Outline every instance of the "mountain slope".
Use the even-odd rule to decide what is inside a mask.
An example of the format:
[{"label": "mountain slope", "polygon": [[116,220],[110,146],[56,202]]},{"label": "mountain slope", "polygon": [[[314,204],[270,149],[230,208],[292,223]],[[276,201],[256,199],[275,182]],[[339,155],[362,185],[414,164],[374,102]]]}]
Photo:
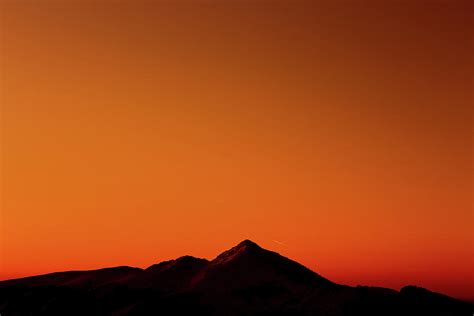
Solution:
[{"label": "mountain slope", "polygon": [[149,288],[158,289],[164,292],[171,292],[183,289],[189,287],[192,280],[196,275],[208,265],[209,261],[205,259],[195,258],[191,256],[184,256],[174,260],[166,261],[158,264],[152,265],[141,273],[136,275],[128,284],[131,286],[138,288]]},{"label": "mountain slope", "polygon": [[273,283],[284,284],[292,288],[302,288],[315,287],[332,284],[331,282],[296,262],[282,256],[277,253],[266,250],[249,240],[245,240],[236,246],[218,256],[207,265],[193,281],[194,288],[202,288],[208,290],[223,287],[230,289],[255,285],[263,283]]},{"label": "mountain slope", "polygon": [[111,283],[126,282],[136,276],[143,271],[143,269],[124,266],[108,268],[86,271],[75,271],[59,272],[48,274],[9,280],[0,282],[0,289],[12,287],[20,288],[21,287],[31,288],[38,287],[57,287],[62,286],[74,288],[93,288],[105,285]]}]

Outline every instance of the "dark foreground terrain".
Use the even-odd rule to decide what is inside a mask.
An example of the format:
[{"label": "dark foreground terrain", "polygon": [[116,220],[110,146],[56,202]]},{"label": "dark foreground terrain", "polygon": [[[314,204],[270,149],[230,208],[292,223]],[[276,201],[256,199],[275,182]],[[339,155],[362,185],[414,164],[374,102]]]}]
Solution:
[{"label": "dark foreground terrain", "polygon": [[253,242],[246,240],[211,261],[187,256],[154,265],[144,270],[130,267],[119,267],[88,271],[78,271],[62,272],[0,282],[0,314],[4,316],[27,315],[214,315],[286,315],[290,316],[307,315],[431,315],[447,315],[472,316],[474,312],[473,305],[419,287],[407,286],[398,291],[382,288],[361,286],[353,287],[335,284],[301,265],[276,253],[263,249]]}]

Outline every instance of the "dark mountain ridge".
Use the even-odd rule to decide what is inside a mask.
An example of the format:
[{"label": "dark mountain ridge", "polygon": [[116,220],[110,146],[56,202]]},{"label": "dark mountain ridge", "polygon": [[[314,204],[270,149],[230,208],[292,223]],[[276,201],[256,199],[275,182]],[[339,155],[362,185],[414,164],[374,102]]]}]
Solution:
[{"label": "dark mountain ridge", "polygon": [[390,315],[473,315],[474,309],[472,304],[414,286],[407,286],[398,291],[383,288],[362,286],[352,287],[337,284],[330,281],[298,263],[271,251],[265,250],[250,240],[246,240],[224,252],[211,261],[187,256],[153,265],[145,269],[134,268],[125,266],[95,270],[61,272],[4,281],[0,281],[0,314],[5,315],[180,315],[188,314],[203,315]]}]

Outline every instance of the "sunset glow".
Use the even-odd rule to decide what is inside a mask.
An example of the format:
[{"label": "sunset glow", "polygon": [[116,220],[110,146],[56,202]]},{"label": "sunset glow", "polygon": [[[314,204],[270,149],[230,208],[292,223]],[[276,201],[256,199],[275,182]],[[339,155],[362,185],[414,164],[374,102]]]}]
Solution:
[{"label": "sunset glow", "polygon": [[377,285],[399,289],[406,284],[416,284],[460,298],[470,298],[474,292],[473,129],[473,6],[471,1],[320,1],[214,1],[19,1],[9,0],[0,2],[0,80],[2,185],[0,228],[0,279],[58,271],[122,265],[144,267],[185,254],[211,259],[224,250],[247,238],[297,261],[338,283]]}]

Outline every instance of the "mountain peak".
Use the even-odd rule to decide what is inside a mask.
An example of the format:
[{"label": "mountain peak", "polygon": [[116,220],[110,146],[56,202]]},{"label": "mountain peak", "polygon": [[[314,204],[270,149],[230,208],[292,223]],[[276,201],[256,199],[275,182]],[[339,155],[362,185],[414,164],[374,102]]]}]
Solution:
[{"label": "mountain peak", "polygon": [[146,269],[148,271],[160,271],[164,270],[180,268],[185,267],[189,267],[197,265],[204,265],[209,262],[205,259],[197,258],[192,256],[186,255],[176,259],[160,262],[162,263],[155,264],[151,266]]},{"label": "mountain peak", "polygon": [[235,247],[233,248],[247,248],[247,247],[262,248],[259,245],[252,241],[248,239],[246,239],[241,242]]},{"label": "mountain peak", "polygon": [[232,261],[232,260],[241,256],[247,253],[259,251],[264,251],[263,249],[254,242],[250,240],[246,239],[241,242],[237,245],[230,249],[224,252],[215,258],[212,262],[214,264],[220,264]]}]

